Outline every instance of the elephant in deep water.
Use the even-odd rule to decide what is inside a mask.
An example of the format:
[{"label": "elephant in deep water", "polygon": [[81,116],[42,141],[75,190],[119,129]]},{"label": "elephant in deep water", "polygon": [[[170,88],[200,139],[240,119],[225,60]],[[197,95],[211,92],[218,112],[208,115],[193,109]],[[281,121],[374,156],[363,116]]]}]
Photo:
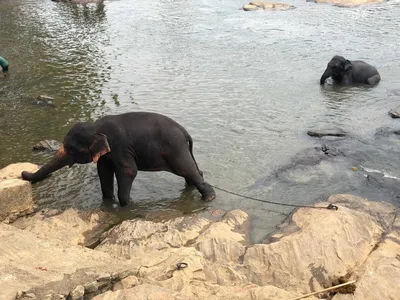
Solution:
[{"label": "elephant in deep water", "polygon": [[160,114],[145,112],[134,112],[118,115],[110,115],[102,118],[93,123],[82,122],[74,125],[66,135],[60,148],[51,161],[43,166],[36,173],[22,172],[22,178],[32,182],[36,182],[41,180],[51,173],[65,166],[71,166],[76,163],[83,164],[92,162],[97,163],[97,169],[104,199],[114,199],[114,173],[117,179],[118,193],[118,199],[121,206],[127,205],[130,199],[130,191],[138,170],[143,171],[168,171],[184,178],[188,184],[193,184],[199,190],[203,199],[209,201],[215,199],[216,195],[211,185],[204,181],[202,172],[200,171],[192,153],[193,143],[191,136],[182,126],[173,120]]},{"label": "elephant in deep water", "polygon": [[379,74],[376,68],[360,60],[350,61],[341,56],[335,55],[328,64],[326,69],[320,79],[320,84],[323,85],[326,79],[330,77],[333,79],[335,84],[349,85],[354,84],[364,84],[373,85],[378,83],[381,79]]}]

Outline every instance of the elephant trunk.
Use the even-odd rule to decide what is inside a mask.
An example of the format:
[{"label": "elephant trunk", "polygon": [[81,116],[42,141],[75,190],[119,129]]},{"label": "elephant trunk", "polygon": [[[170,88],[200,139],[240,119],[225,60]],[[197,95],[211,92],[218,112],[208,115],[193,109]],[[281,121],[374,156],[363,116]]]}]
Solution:
[{"label": "elephant trunk", "polygon": [[71,163],[70,161],[71,161],[69,156],[64,149],[64,148],[63,144],[56,154],[52,159],[52,160],[40,168],[37,172],[33,173],[27,172],[28,171],[23,171],[21,175],[23,179],[32,182],[36,182],[40,181],[46,177],[51,173],[58,170],[67,165]]},{"label": "elephant trunk", "polygon": [[330,67],[327,67],[327,68],[321,77],[320,81],[320,85],[323,85],[324,84],[326,79],[332,76],[332,71]]}]

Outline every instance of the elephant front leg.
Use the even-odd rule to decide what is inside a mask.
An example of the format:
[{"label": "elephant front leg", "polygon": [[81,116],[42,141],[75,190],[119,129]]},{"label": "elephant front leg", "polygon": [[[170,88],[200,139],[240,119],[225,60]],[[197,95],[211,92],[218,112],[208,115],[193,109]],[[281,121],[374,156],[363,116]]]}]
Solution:
[{"label": "elephant front leg", "polygon": [[101,185],[102,194],[103,196],[103,200],[110,200],[114,199],[114,168],[111,161],[110,161],[103,157],[101,157],[98,162],[97,165],[97,169]]},{"label": "elephant front leg", "polygon": [[137,168],[135,163],[134,165],[133,165],[129,167],[121,167],[121,169],[117,170],[116,171],[116,175],[118,187],[118,198],[121,206],[126,206],[130,201],[130,193],[132,186],[133,181],[135,178],[137,174]]}]

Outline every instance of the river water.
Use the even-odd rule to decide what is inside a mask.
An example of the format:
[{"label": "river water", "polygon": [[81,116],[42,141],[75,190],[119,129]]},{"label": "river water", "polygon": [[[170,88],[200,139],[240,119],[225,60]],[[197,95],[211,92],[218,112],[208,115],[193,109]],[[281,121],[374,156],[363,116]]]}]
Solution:
[{"label": "river water", "polygon": [[[68,5],[45,0],[0,0],[0,54],[10,62],[10,77],[0,80],[0,168],[14,162],[27,161],[42,164],[52,155],[31,152],[32,145],[43,139],[61,140],[72,125],[78,121],[94,120],[103,115],[134,111],[152,111],[168,115],[183,125],[194,138],[194,154],[209,183],[237,192],[269,200],[295,204],[311,204],[332,194],[349,192],[376,200],[387,200],[399,205],[397,194],[400,146],[397,136],[382,128],[400,128],[399,121],[390,118],[386,112],[400,103],[400,62],[398,58],[400,22],[400,1],[394,1],[348,9],[298,0],[284,2],[297,6],[295,10],[245,12],[238,9],[247,2],[236,0],[215,2],[210,0],[105,1],[103,5]],[[153,173],[140,172],[131,193],[133,201],[127,208],[121,208],[116,204],[105,207],[126,218],[144,215],[148,212],[168,209],[189,212],[207,205],[224,209],[242,208],[253,217],[253,240],[260,240],[290,213],[292,209],[244,199],[217,191],[217,199],[211,204],[202,202],[196,190],[186,189],[182,179],[166,172]],[[42,182],[34,185],[34,196],[40,207],[91,209],[102,206],[100,187],[94,164],[62,169]],[[334,88],[328,84],[324,87],[319,87],[319,79],[331,57],[337,54],[366,61],[376,66],[383,79],[377,87]],[[320,128],[343,128],[351,137],[334,142],[308,137],[307,130]],[[33,105],[27,98],[43,94],[54,97],[56,108]],[[316,148],[325,144],[340,154],[332,157],[325,156]]]}]

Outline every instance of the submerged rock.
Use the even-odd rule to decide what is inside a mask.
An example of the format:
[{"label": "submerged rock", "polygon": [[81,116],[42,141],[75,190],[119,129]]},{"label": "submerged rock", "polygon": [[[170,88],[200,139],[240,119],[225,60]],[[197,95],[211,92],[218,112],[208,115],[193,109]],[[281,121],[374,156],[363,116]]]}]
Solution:
[{"label": "submerged rock", "polygon": [[400,106],[397,107],[392,109],[387,113],[393,118],[400,118]]},{"label": "submerged rock", "polygon": [[83,4],[96,3],[100,3],[104,1],[105,0],[52,0],[50,1],[64,3],[79,4]]},{"label": "submerged rock", "polygon": [[379,3],[387,1],[388,0],[313,0],[313,2],[318,3],[330,3],[336,6],[345,7],[351,7],[358,6],[366,4],[370,4]]},{"label": "submerged rock", "polygon": [[31,104],[32,104],[45,107],[50,107],[55,108],[56,106],[54,103],[54,98],[53,98],[49,96],[43,95],[39,95],[38,97],[34,98],[29,98]]},{"label": "submerged rock", "polygon": [[291,5],[283,3],[266,2],[258,1],[253,1],[246,5],[245,5],[241,8],[245,11],[249,11],[260,10],[260,9],[265,10],[285,10],[294,9],[295,7]]},{"label": "submerged rock", "polygon": [[328,136],[333,137],[345,137],[346,135],[347,134],[343,131],[339,129],[323,129],[319,130],[313,130],[307,131],[307,133],[309,136],[316,137],[324,137]]},{"label": "submerged rock", "polygon": [[32,149],[34,151],[56,151],[60,148],[61,144],[60,142],[53,140],[42,140],[33,146]]}]

